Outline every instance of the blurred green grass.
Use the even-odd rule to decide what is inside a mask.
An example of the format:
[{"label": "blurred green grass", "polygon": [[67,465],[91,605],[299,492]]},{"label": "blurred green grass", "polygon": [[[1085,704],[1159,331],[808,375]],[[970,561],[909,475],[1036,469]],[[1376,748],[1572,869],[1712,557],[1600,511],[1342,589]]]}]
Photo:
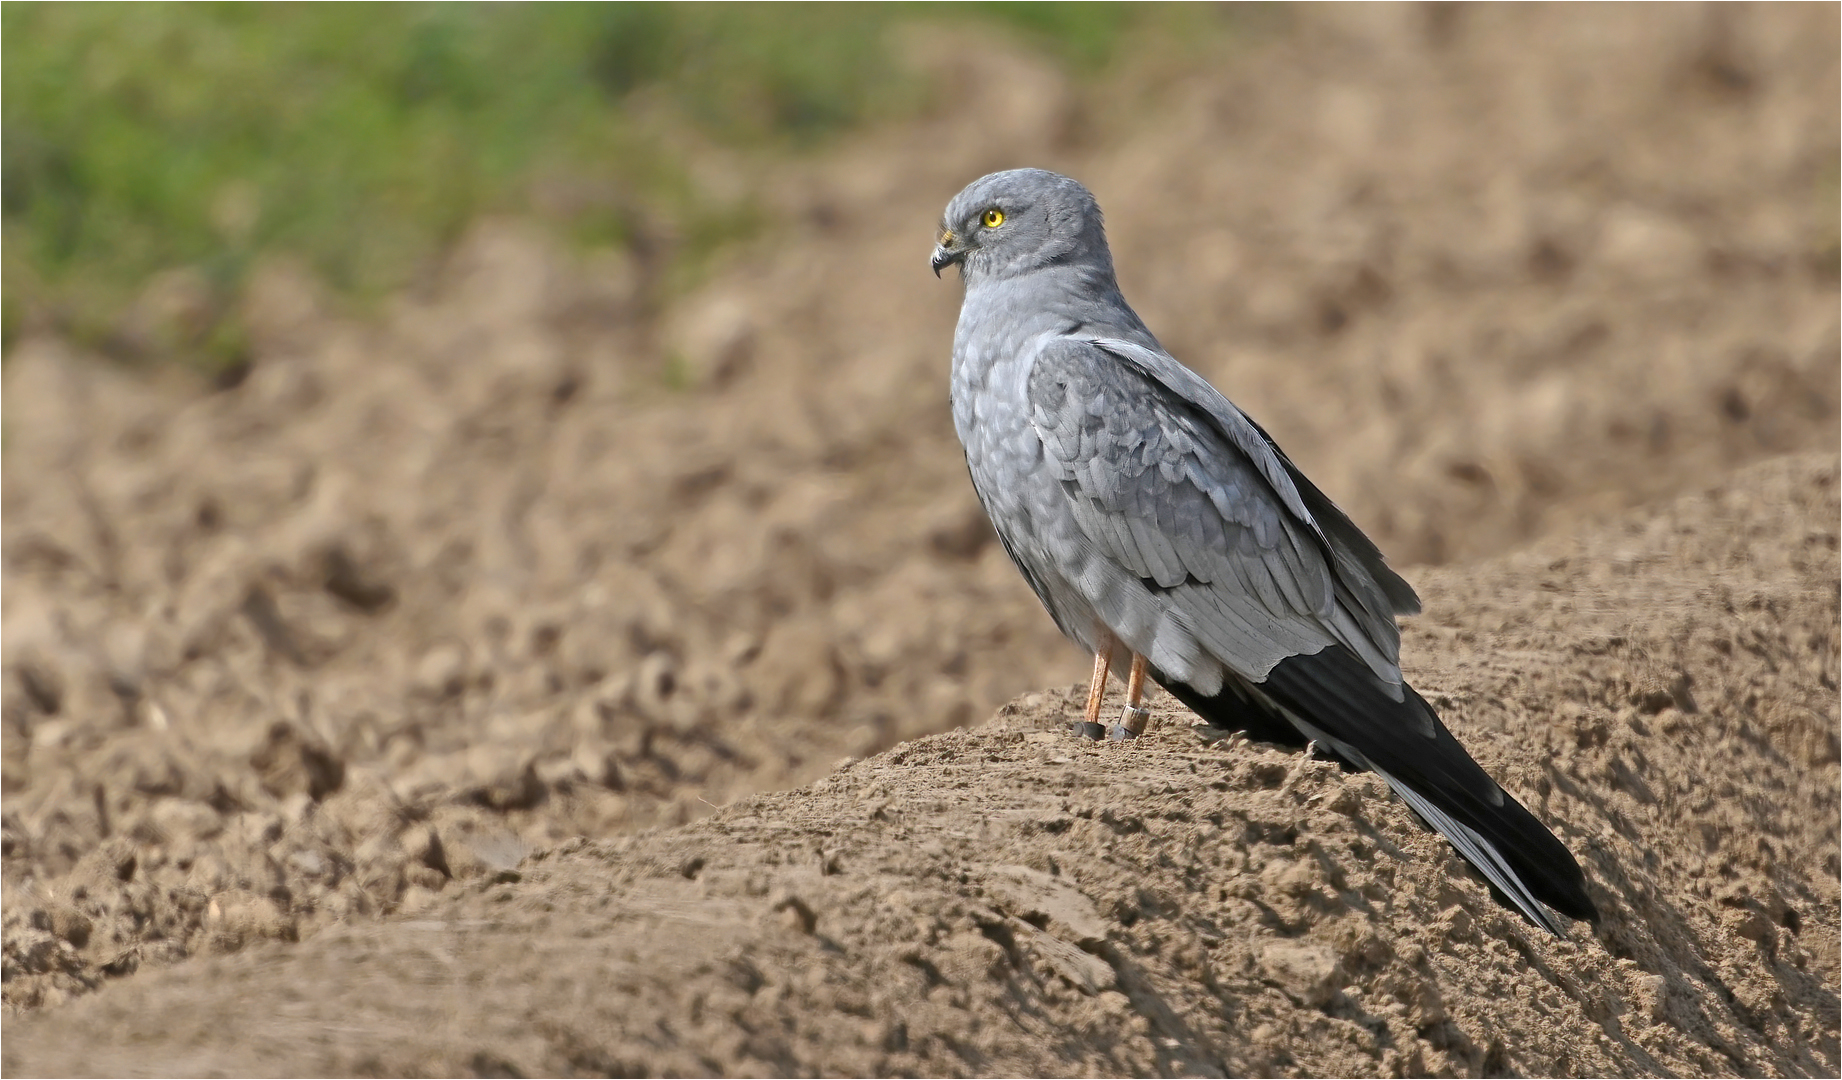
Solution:
[{"label": "blurred green grass", "polygon": [[[758,227],[752,207],[699,190],[671,128],[749,153],[797,153],[855,127],[922,108],[928,90],[891,55],[890,27],[921,18],[971,33],[995,26],[1084,72],[1104,71],[1141,28],[1175,17],[1171,8],[1114,3],[804,4],[84,4],[8,2],[0,6],[5,342],[27,321],[130,354],[154,349],[209,366],[236,362],[244,345],[234,322],[236,298],[258,258],[281,252],[302,260],[337,294],[361,302],[401,287],[482,213],[536,213],[585,246],[646,243],[648,222],[663,222],[675,264],[693,265]],[[204,282],[208,309],[182,340],[120,345],[121,316],[158,273],[178,267]]]}]

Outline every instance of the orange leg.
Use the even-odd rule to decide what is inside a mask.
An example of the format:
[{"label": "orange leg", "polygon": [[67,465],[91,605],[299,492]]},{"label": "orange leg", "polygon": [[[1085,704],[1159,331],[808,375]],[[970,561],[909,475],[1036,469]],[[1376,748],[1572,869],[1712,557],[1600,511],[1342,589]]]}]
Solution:
[{"label": "orange leg", "polygon": [[1084,716],[1084,724],[1091,725],[1083,729],[1084,733],[1093,730],[1093,726],[1097,726],[1110,667],[1111,651],[1111,638],[1107,635],[1099,644],[1099,649],[1095,654],[1089,690]]},{"label": "orange leg", "polygon": [[1142,706],[1145,677],[1149,663],[1144,656],[1134,653],[1127,686],[1127,701],[1119,721],[1109,733],[1111,738],[1120,741],[1136,738],[1144,732],[1150,717],[1149,710]]}]

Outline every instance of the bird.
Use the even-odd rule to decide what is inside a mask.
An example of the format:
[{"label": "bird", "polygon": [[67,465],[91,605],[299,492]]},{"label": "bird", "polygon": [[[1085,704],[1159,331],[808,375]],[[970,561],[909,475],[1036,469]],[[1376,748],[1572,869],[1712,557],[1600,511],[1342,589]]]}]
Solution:
[{"label": "bird", "polygon": [[[1566,933],[1554,914],[1597,922],[1583,871],[1567,847],[1473,759],[1401,673],[1398,617],[1420,612],[1419,597],[1362,531],[1296,466],[1262,427],[1162,347],[1120,292],[1098,202],[1081,182],[1050,171],[1026,168],[983,175],[951,198],[940,223],[929,263],[936,276],[955,265],[965,290],[952,344],[950,407],[974,489],[1002,545],[1063,634],[1094,656],[1088,698],[1076,732],[1125,742],[1145,730],[1147,677],[1204,719],[1203,730],[1318,752],[1353,771],[1372,771],[1488,881],[1498,900],[1557,937]],[[1109,672],[1128,672],[1125,708],[1109,730],[1098,724]]]}]

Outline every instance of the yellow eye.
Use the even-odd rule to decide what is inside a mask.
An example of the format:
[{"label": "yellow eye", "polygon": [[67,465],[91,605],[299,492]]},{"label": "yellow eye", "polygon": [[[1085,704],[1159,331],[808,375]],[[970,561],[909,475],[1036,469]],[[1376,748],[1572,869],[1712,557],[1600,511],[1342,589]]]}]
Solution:
[{"label": "yellow eye", "polygon": [[982,224],[988,228],[997,228],[1004,222],[1005,216],[1002,211],[994,207],[985,211],[981,218]]}]

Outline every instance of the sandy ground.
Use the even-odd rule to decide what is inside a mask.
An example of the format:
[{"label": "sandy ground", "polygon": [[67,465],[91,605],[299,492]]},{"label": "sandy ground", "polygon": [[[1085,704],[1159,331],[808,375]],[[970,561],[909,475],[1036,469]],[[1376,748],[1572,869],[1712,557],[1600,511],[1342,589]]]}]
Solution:
[{"label": "sandy ground", "polygon": [[[918,36],[912,47],[950,86],[933,116],[756,177],[777,231],[691,295],[661,302],[644,262],[568,259],[511,223],[486,223],[424,287],[370,320],[343,319],[282,264],[249,297],[257,363],[224,389],[112,370],[51,339],[22,343],[4,369],[4,1071],[35,1072],[1832,1074],[1838,1071],[1837,10],[1817,7],[1319,9],[1194,73],[1144,75],[1098,94],[995,47]],[[1606,921],[1553,942],[1511,916],[1376,783],[1258,745],[1204,746],[1168,700],[1157,736],[1127,751],[1074,744],[1059,733],[1083,661],[1058,638],[978,516],[946,414],[944,363],[958,289],[927,274],[924,253],[944,199],[981,171],[1031,162],[1080,175],[1107,207],[1124,287],[1165,343],[1245,406],[1390,553],[1428,602],[1405,636],[1404,666],[1478,758],[1579,853]]]}]

